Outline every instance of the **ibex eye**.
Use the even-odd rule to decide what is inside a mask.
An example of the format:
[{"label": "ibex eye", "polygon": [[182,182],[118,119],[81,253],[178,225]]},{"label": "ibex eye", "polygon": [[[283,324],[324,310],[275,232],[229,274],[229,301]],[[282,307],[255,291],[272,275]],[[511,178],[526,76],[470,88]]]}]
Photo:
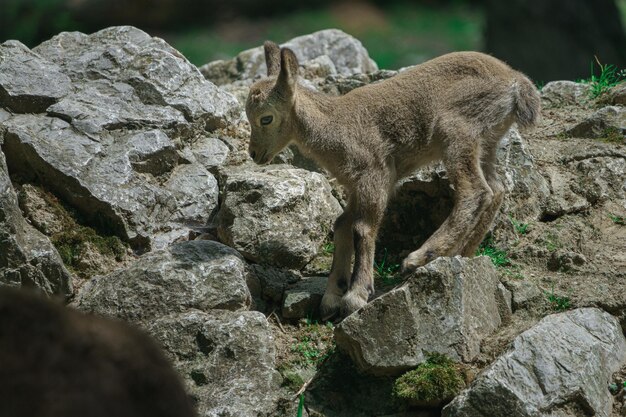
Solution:
[{"label": "ibex eye", "polygon": [[270,124],[273,120],[273,116],[269,115],[271,116],[265,116],[260,119],[261,125],[266,125]]}]

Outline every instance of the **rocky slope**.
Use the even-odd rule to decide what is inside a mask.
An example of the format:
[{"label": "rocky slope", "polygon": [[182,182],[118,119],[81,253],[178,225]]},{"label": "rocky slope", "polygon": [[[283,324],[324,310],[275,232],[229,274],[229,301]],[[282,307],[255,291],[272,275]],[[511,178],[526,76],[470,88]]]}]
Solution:
[{"label": "rocky slope", "polygon": [[[513,128],[502,143],[498,159],[509,193],[482,251],[492,258],[441,258],[405,278],[395,274],[402,253],[418,246],[445,218],[451,206],[451,192],[442,166],[429,167],[402,181],[388,211],[378,242],[377,275],[379,297],[336,327],[314,321],[332,256],[331,227],[344,202],[340,187],[296,149],[286,149],[272,166],[256,167],[246,155],[248,129],[242,108],[250,83],[264,71],[261,48],[243,52],[232,60],[209,63],[199,70],[165,42],[132,27],[114,27],[93,34],[63,33],[31,50],[14,40],[0,44],[0,283],[33,286],[64,297],[77,309],[124,319],[148,330],[161,344],[180,373],[202,416],[296,416],[299,391],[304,391],[305,416],[501,416],[615,416],[624,414],[626,289],[626,91],[623,84],[592,98],[591,85],[560,81],[542,87],[543,115],[538,128],[521,133]],[[289,41],[300,59],[304,85],[333,95],[396,75],[395,71],[378,70],[359,41],[339,31],[329,29]],[[423,363],[435,351],[456,361],[468,387],[448,405],[404,403],[393,395],[396,376]]]}]

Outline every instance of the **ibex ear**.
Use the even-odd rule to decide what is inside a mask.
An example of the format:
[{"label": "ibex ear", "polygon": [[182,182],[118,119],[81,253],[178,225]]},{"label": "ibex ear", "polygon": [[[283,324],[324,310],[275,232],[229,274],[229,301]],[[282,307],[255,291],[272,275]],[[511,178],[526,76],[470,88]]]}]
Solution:
[{"label": "ibex ear", "polygon": [[282,48],[280,51],[280,73],[277,82],[277,86],[286,92],[292,94],[295,90],[297,81],[299,64],[296,56],[292,50],[287,48]]},{"label": "ibex ear", "polygon": [[278,75],[280,68],[280,47],[275,43],[271,41],[265,41],[264,45],[264,49],[265,57],[267,68],[267,76],[273,76]]}]

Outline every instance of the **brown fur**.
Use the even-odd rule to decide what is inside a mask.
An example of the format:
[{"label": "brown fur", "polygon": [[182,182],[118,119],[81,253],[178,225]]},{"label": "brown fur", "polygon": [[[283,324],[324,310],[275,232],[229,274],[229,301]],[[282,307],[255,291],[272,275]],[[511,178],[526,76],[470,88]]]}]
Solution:
[{"label": "brown fur", "polygon": [[[293,143],[334,175],[347,191],[349,202],[334,227],[335,253],[327,289],[322,302],[322,314],[328,318],[340,310],[345,315],[363,306],[374,291],[372,274],[375,239],[389,198],[397,181],[432,161],[442,160],[456,194],[452,212],[443,224],[418,250],[411,253],[402,263],[405,270],[421,266],[439,256],[472,255],[490,226],[503,199],[504,187],[495,171],[494,163],[498,143],[514,122],[527,127],[535,123],[540,111],[540,99],[534,85],[523,75],[493,57],[475,52],[462,52],[447,54],[402,72],[388,80],[356,89],[343,96],[333,97],[318,93],[297,84],[298,64],[294,52],[266,41],[265,48],[269,76],[252,85],[245,109],[251,126],[250,154],[257,163],[267,163],[289,143]],[[260,118],[273,116],[271,124],[263,126]],[[356,262],[351,270],[353,254]]]},{"label": "brown fur", "polygon": [[196,416],[180,379],[156,344],[145,334],[121,322],[83,314],[24,290],[0,288],[0,417],[190,417]]}]

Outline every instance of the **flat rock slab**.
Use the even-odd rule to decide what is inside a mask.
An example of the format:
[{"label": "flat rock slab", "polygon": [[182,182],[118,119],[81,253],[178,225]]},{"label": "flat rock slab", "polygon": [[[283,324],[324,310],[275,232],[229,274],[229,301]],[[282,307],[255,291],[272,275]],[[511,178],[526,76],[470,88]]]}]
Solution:
[{"label": "flat rock slab", "polygon": [[297,319],[311,317],[317,314],[321,300],[325,291],[327,281],[327,277],[309,277],[303,279],[292,286],[286,289],[283,297],[282,314],[283,318],[292,319]]},{"label": "flat rock slab", "polygon": [[[337,29],[329,29],[294,38],[280,46],[292,49],[303,67],[305,76],[325,76],[333,74],[348,75],[373,72],[378,69],[377,65],[369,56],[367,51],[357,39]],[[214,61],[199,68],[205,77],[218,85],[228,84],[237,81],[251,82],[256,78],[267,75],[263,46],[243,51],[231,60],[223,61]]]},{"label": "flat rock slab", "polygon": [[223,174],[223,200],[216,220],[218,227],[218,235],[221,241],[242,253],[245,258],[254,262],[286,268],[301,269],[316,256],[321,245],[336,218],[341,212],[341,207],[332,194],[328,181],[320,174],[281,165],[272,165],[264,167],[247,165],[242,168],[231,169]]},{"label": "flat rock slab", "polygon": [[564,410],[578,410],[585,415],[610,417],[613,399],[607,387],[613,372],[617,372],[626,360],[626,341],[617,319],[604,311],[594,308],[584,308],[545,317],[538,324],[515,339],[510,350],[499,358],[443,410],[442,416],[447,417],[564,416],[569,414]]},{"label": "flat rock slab", "polygon": [[350,355],[357,367],[366,372],[378,375],[395,375],[412,368],[423,362],[429,352],[442,353],[457,361],[470,361],[478,355],[481,341],[495,331],[502,321],[499,309],[508,305],[502,298],[497,272],[487,257],[463,258],[457,256],[453,258],[439,258],[423,267],[417,269],[406,284],[379,297],[348,317],[336,328],[335,336],[338,347]]},{"label": "flat rock slab", "polygon": [[55,294],[67,297],[73,294],[72,277],[65,267],[58,253],[48,238],[25,221],[19,207],[16,193],[12,186],[5,161],[4,155],[0,151],[0,285],[23,286],[37,287],[45,293],[50,295]]},{"label": "flat rock slab", "polygon": [[264,315],[258,312],[246,311],[235,312],[219,310],[207,312],[193,310],[187,312],[168,315],[151,322],[147,327],[148,332],[160,341],[172,360],[175,367],[185,380],[188,392],[196,401],[199,415],[207,417],[264,417],[274,414],[281,378],[275,369],[275,350],[270,328]]},{"label": "flat rock slab", "polygon": [[213,309],[239,310],[249,308],[251,301],[251,296],[246,283],[248,272],[247,265],[241,256],[234,250],[217,242],[209,241],[191,241],[173,245],[166,249],[151,252],[143,256],[129,267],[104,276],[93,277],[80,291],[75,302],[78,308],[103,315],[116,317],[130,321],[143,323],[174,312],[183,312],[190,309],[206,311]]},{"label": "flat rock slab", "polygon": [[626,139],[626,109],[620,106],[607,106],[598,110],[586,118],[568,131],[568,134],[576,137],[595,138],[604,138],[615,135],[620,135]]},{"label": "flat rock slab", "polygon": [[10,40],[0,44],[0,107],[5,107],[13,112],[22,113],[32,113],[43,112],[51,105],[57,102],[71,91],[71,82],[68,76],[64,74],[58,66],[30,50],[18,41]]}]

